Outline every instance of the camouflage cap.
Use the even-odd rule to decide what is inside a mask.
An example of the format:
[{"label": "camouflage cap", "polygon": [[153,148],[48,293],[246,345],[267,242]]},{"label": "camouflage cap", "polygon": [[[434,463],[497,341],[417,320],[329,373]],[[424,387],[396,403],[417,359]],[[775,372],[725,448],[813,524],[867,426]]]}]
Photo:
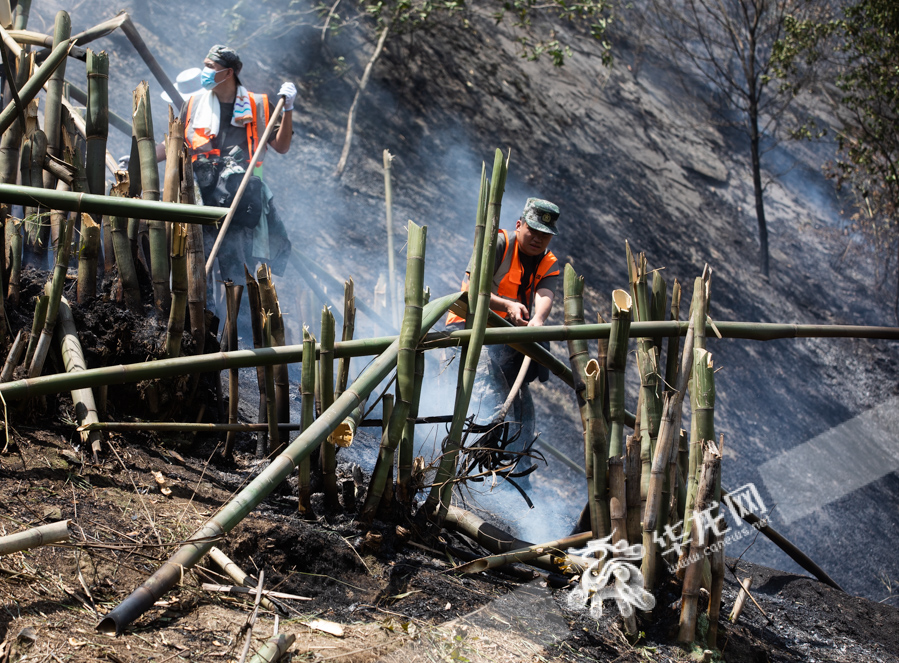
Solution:
[{"label": "camouflage cap", "polygon": [[212,47],[206,57],[208,59],[224,67],[233,69],[235,75],[239,74],[242,67],[242,63],[239,56],[235,50],[229,47],[218,44]]},{"label": "camouflage cap", "polygon": [[553,235],[557,234],[556,224],[560,214],[559,208],[554,204],[546,200],[534,198],[528,198],[523,212],[521,218],[531,228],[535,230]]}]

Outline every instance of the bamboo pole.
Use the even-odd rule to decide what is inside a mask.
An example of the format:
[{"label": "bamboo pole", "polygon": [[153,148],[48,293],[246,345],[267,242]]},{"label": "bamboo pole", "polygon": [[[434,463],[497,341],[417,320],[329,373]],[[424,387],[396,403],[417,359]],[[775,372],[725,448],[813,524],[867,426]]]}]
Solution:
[{"label": "bamboo pole", "polygon": [[[26,135],[21,152],[21,180],[24,186],[42,187],[42,163],[46,154],[47,142],[46,134],[38,129]],[[42,257],[46,255],[46,246],[42,248],[38,246],[44,232],[42,228],[46,214],[45,210],[39,205],[35,206],[29,202],[24,208],[27,244],[33,252]]]},{"label": "bamboo pole", "polygon": [[[242,587],[255,588],[257,583],[233,561],[218,547],[212,547],[209,552],[210,559],[216,564],[238,585]],[[263,595],[261,604],[268,609],[276,613],[287,614],[287,612],[283,605],[278,602],[273,601],[268,597]]]},{"label": "bamboo pole", "polygon": [[383,152],[383,167],[385,190],[386,227],[387,243],[388,271],[388,300],[391,311],[391,319],[394,327],[399,326],[399,316],[398,295],[393,234],[392,200],[391,164],[394,157],[386,148]]},{"label": "bamboo pole", "polygon": [[52,277],[46,321],[42,329],[29,370],[29,378],[36,378],[42,371],[57,320],[67,269],[69,251],[74,223],[74,219],[69,218],[65,222],[61,231],[56,258],[56,263]]},{"label": "bamboo pole", "polygon": [[[188,224],[187,235],[187,268],[188,280],[187,305],[189,316],[190,331],[196,347],[195,354],[201,354],[205,351],[206,331],[206,286],[204,250],[202,228],[195,224]],[[194,189],[191,181],[185,178],[184,183],[185,189],[182,189],[182,204],[193,204]],[[189,161],[189,155],[185,154],[185,162]]]},{"label": "bamboo pole", "polygon": [[[665,306],[667,302],[667,283],[657,269],[652,272],[651,293],[651,301],[649,313],[649,320],[654,321],[660,321],[665,319]],[[662,348],[662,335],[657,335],[653,337],[653,344],[656,349],[657,357],[661,358]],[[664,384],[662,388],[664,391]]]},{"label": "bamboo pole", "polygon": [[610,399],[610,431],[609,456],[617,456],[622,455],[625,418],[625,374],[631,316],[632,298],[626,291],[618,289],[612,293],[612,320],[609,326],[609,340],[607,362],[607,376]]},{"label": "bamboo pole", "polygon": [[[77,333],[73,317],[67,301],[63,297],[59,304],[59,323],[56,328],[57,339],[60,344],[63,361],[67,373],[83,372],[87,367]],[[71,392],[76,417],[81,424],[91,424],[99,421],[92,389],[77,389]],[[82,443],[91,448],[94,462],[99,462],[99,454],[102,449],[102,432],[95,430],[85,430],[80,433]]]},{"label": "bamboo pole", "polygon": [[30,366],[33,359],[41,332],[46,322],[47,313],[49,306],[50,296],[41,294],[36,297],[32,326],[30,334],[24,362],[25,366]]},{"label": "bamboo pole", "polygon": [[[166,344],[167,356],[174,357],[180,354],[186,314],[189,285],[187,258],[187,245],[188,223],[177,223],[171,225],[171,245],[170,258],[171,280],[171,303],[167,327]],[[184,152],[184,126],[180,119],[175,117],[169,106],[169,124],[165,142],[166,156],[166,165],[164,174],[163,201],[170,202],[192,203],[194,183],[191,157]]]},{"label": "bamboo pole", "polygon": [[[127,218],[117,215],[109,217],[109,223],[112,228],[112,239],[119,278],[121,282],[124,301],[128,309],[134,312],[140,312],[142,308],[138,278],[130,243],[127,234]],[[122,197],[127,196],[128,186],[127,173],[123,173],[123,177],[111,188],[110,195],[114,197]]]},{"label": "bamboo pole", "polygon": [[[109,125],[115,128],[130,139],[132,135],[132,124],[111,110],[107,109],[108,119]],[[70,99],[79,104],[86,106],[88,97],[87,93],[70,81],[66,81],[65,86],[65,92]]]},{"label": "bamboo pole", "polygon": [[167,93],[177,107],[180,108],[184,101],[178,90],[165,73],[149,50],[133,22],[131,18],[127,13],[123,13],[124,19],[121,24],[122,31],[153,74],[157,81]]},{"label": "bamboo pole", "polygon": [[6,555],[38,547],[68,540],[70,536],[69,528],[70,520],[64,520],[32,528],[6,536],[0,537],[0,555]]},{"label": "bamboo pole", "polygon": [[405,287],[405,309],[399,339],[400,346],[397,364],[397,395],[395,406],[381,440],[378,457],[375,465],[361,513],[361,520],[369,524],[373,520],[388,484],[388,476],[394,465],[395,452],[407,423],[415,397],[416,344],[421,334],[422,315],[424,292],[423,287],[427,232],[427,226],[421,227],[409,220],[408,227],[408,242]]},{"label": "bamboo pole", "polygon": [[729,619],[732,623],[736,623],[743,610],[748,593],[753,581],[752,576],[748,576],[741,581],[740,582],[740,589],[737,598],[730,614]]},{"label": "bamboo pole", "polygon": [[[678,379],[678,374],[680,351],[679,345],[680,341],[680,334],[675,334],[667,336],[666,361],[665,384],[666,390],[672,390]],[[672,289],[672,293],[670,311],[670,320],[675,322],[679,320],[681,296],[682,295],[681,288],[679,281],[675,279]]]},{"label": "bamboo pole", "polygon": [[31,0],[18,0],[16,5],[14,19],[14,28],[17,30],[23,30],[26,28],[30,12]]},{"label": "bamboo pole", "polygon": [[[268,365],[264,370],[265,389],[264,394],[266,416],[265,420],[268,425],[268,432],[269,448],[278,449],[280,436],[277,426],[278,421],[277,414],[277,406],[275,398],[275,387],[274,366]],[[262,317],[262,338],[264,347],[269,348],[274,347],[274,341],[271,329],[272,312],[263,310]],[[307,347],[304,342],[303,356],[308,357]],[[258,440],[257,442],[257,456],[258,452]]]},{"label": "bamboo pole", "polygon": [[15,369],[21,360],[26,347],[24,330],[19,330],[14,340],[6,361],[0,374],[0,382],[8,382],[11,378]]},{"label": "bamboo pole", "polygon": [[296,637],[294,634],[276,633],[263,644],[250,659],[248,663],[274,663],[281,660],[295,641]]},{"label": "bamboo pole", "polygon": [[[258,283],[245,266],[244,266],[250,312],[251,324],[254,348],[258,349],[265,347],[263,332],[263,321],[264,315]],[[257,422],[268,422],[266,406],[267,372],[262,364],[256,366],[258,393]],[[267,432],[258,432],[257,437],[256,459],[261,459],[267,456]],[[205,260],[202,268],[205,279]],[[275,444],[274,438],[271,444]]]},{"label": "bamboo pole", "polygon": [[704,558],[703,551],[710,543],[706,530],[704,511],[710,508],[714,497],[715,475],[720,473],[720,464],[721,458],[714,443],[703,441],[704,454],[697,497],[691,520],[695,522],[695,530],[690,548],[689,558],[691,562],[687,567],[684,580],[682,604],[679,624],[678,641],[682,643],[692,643],[695,639],[696,623],[698,612],[697,606]]},{"label": "bamboo pole", "polygon": [[641,511],[641,494],[640,489],[641,469],[640,456],[641,446],[640,441],[635,434],[627,437],[625,446],[626,458],[626,511],[627,539],[631,545],[642,542]]},{"label": "bamboo pole", "polygon": [[225,215],[222,208],[176,204],[126,198],[117,199],[106,196],[41,189],[29,186],[20,186],[9,184],[0,184],[0,202],[9,204],[38,205],[60,210],[152,219],[163,221],[172,221],[213,225]]},{"label": "bamboo pole", "polygon": [[[140,163],[141,181],[141,198],[146,201],[158,201],[160,196],[160,188],[150,99],[149,84],[143,80],[134,91],[133,115],[134,119],[133,128]],[[170,268],[167,230],[164,222],[154,219],[149,219],[150,261],[151,273],[154,295],[154,306],[158,314],[163,315],[168,313],[170,306],[170,292],[169,288]],[[167,173],[171,167],[180,168],[180,159],[174,159],[172,163],[167,165]],[[176,180],[173,175],[167,179]],[[173,141],[172,152],[176,149]],[[167,156],[170,148],[166,146]]]},{"label": "bamboo pole", "polygon": [[414,497],[410,492],[414,461],[414,448],[415,426],[418,420],[420,399],[425,368],[425,356],[423,351],[416,351],[415,366],[413,400],[408,419],[405,424],[400,442],[397,464],[397,487],[398,499],[405,504],[411,504]]},{"label": "bamboo pole", "polygon": [[[274,346],[283,347],[286,343],[284,323],[276,289],[272,278],[271,269],[264,264],[257,269],[257,281],[259,285],[260,299],[263,310],[271,313],[271,330]],[[276,406],[276,417],[275,422],[287,422],[289,418],[289,381],[287,364],[275,365],[273,369],[274,383],[274,395]],[[286,445],[287,437],[283,436],[279,439],[272,439],[271,444],[276,453]]]},{"label": "bamboo pole", "polygon": [[[321,405],[322,411],[329,409],[334,402],[334,365],[333,352],[335,333],[335,320],[328,307],[323,307],[321,322],[321,334],[319,358],[319,371],[321,390]],[[327,440],[322,443],[320,456],[325,508],[331,512],[339,508],[339,497],[336,470],[336,448],[331,435]]]},{"label": "bamboo pole", "polygon": [[78,254],[77,294],[77,302],[81,305],[96,296],[98,262],[100,249],[101,227],[90,215],[85,214],[81,215],[81,241]]},{"label": "bamboo pole", "polygon": [[[62,100],[65,71],[67,58],[62,58],[58,66],[56,66],[46,84],[46,90],[44,110],[44,131],[47,137],[47,154],[53,157],[59,157],[61,153]],[[71,32],[71,20],[68,13],[61,10],[56,13],[53,37],[53,48],[58,47],[64,43],[68,46],[70,42]],[[55,189],[57,184],[56,178],[51,172],[44,170],[43,175],[43,187],[49,189]],[[42,226],[41,241],[37,246],[44,248],[48,245],[49,227]]]},{"label": "bamboo pole", "polygon": [[[564,296],[564,325],[569,326],[584,325],[583,298],[584,278],[576,273],[570,264],[566,264],[564,268],[563,284]],[[574,389],[581,417],[582,425],[586,426],[587,420],[584,373],[589,357],[586,340],[578,339],[568,340],[569,360],[575,385]],[[592,458],[585,461],[585,466],[590,472],[592,463]],[[592,451],[588,451],[587,455],[592,457]]]},{"label": "bamboo pole", "polygon": [[627,541],[627,516],[626,485],[624,469],[624,455],[618,455],[608,458],[609,476],[609,502],[610,522],[612,533],[612,541],[615,545],[620,541]]},{"label": "bamboo pole", "polygon": [[[10,382],[0,386],[0,393],[8,401],[61,392],[75,387],[108,385],[238,367],[242,368],[302,361],[302,345],[294,345],[281,348],[236,351],[92,369],[79,376],[56,375]],[[715,322],[716,328],[726,337],[770,340],[776,338],[871,338],[899,340],[899,328],[877,327],[798,325],[774,325],[755,323]],[[357,357],[374,355],[384,351],[397,337],[379,337],[335,344],[335,357]],[[461,330],[453,333],[439,332],[425,335],[420,345],[424,349],[452,347],[467,343],[472,330]],[[531,354],[527,341],[546,339],[545,328],[522,327],[515,330],[510,339]],[[509,328],[485,330],[484,344],[510,343]],[[679,328],[685,333],[689,323],[665,323],[660,328],[666,335]],[[562,327],[554,327],[560,340],[566,340],[570,334],[585,334],[584,330],[579,328],[576,332]],[[638,336],[653,331],[657,327],[635,323],[631,335]],[[598,325],[584,325],[596,335]],[[599,333],[608,333],[608,325]],[[551,370],[559,365],[550,364]],[[535,349],[533,355],[540,355]]]},{"label": "bamboo pole", "polygon": [[263,160],[269,139],[275,126],[281,117],[285,102],[285,98],[281,96],[278,100],[251,159],[232,201],[231,205],[228,209],[206,262],[205,270],[207,279],[210,277],[215,259],[240,203],[240,201],[257,166]]},{"label": "bamboo pole", "polygon": [[[302,363],[301,380],[301,428],[305,431],[313,424],[314,416],[314,395],[315,367],[314,354],[315,340],[309,332],[308,328],[304,327],[303,333],[304,357],[309,358]],[[311,471],[309,454],[298,465],[298,512],[301,518],[314,518],[310,501],[311,493]],[[323,438],[322,442],[327,443]]]},{"label": "bamboo pole", "polygon": [[478,302],[471,330],[472,335],[464,362],[461,366],[462,375],[457,387],[454,409],[454,418],[444,444],[443,455],[434,480],[434,484],[424,506],[429,516],[435,516],[438,522],[443,520],[450,503],[456,472],[458,454],[461,447],[462,431],[467,417],[473,385],[486,327],[492,287],[496,244],[503,192],[505,187],[506,165],[501,151],[496,149],[491,181],[488,209],[490,232],[485,238],[478,289]]},{"label": "bamboo pole", "polygon": [[[63,64],[72,41],[67,39],[62,41],[53,50],[51,54],[40,68],[28,80],[18,91],[22,109],[34,99],[57,68]],[[7,131],[20,113],[18,103],[12,101],[0,113],[0,133]]]},{"label": "bamboo pole", "polygon": [[88,80],[88,96],[85,115],[85,133],[87,151],[88,191],[96,195],[105,195],[105,173],[103,164],[106,157],[109,120],[108,97],[109,62],[107,53],[103,51],[98,53],[88,50],[87,62]]},{"label": "bamboo pole", "polygon": [[544,555],[551,551],[560,556],[564,556],[568,548],[576,548],[584,545],[595,536],[590,532],[584,532],[553,541],[520,548],[505,553],[480,558],[452,568],[451,572],[470,574],[478,573],[513,563],[526,562]]},{"label": "bamboo pole", "polygon": [[[229,349],[236,347],[238,339],[237,328],[237,317],[239,312],[243,290],[243,286],[236,284],[229,280],[225,282],[226,316],[225,334]],[[238,420],[239,396],[239,369],[229,369],[229,424],[236,424]],[[226,458],[231,458],[233,454],[236,432],[229,431],[226,438],[223,454]]]},{"label": "bamboo pole", "polygon": [[607,481],[609,452],[607,443],[608,431],[602,412],[604,371],[597,360],[590,359],[585,368],[585,394],[587,417],[585,425],[585,456],[590,457],[593,474],[588,485],[588,493],[591,497],[591,528],[595,539],[607,538],[611,533],[609,498]]},{"label": "bamboo pole", "polygon": [[[482,161],[482,170],[479,188],[478,203],[476,217],[473,250],[470,260],[469,284],[473,284],[477,287],[480,282],[481,267],[483,255],[483,245],[485,240],[489,194],[486,172],[486,163]],[[477,305],[477,298],[468,297],[468,311],[466,328],[470,328]]]}]

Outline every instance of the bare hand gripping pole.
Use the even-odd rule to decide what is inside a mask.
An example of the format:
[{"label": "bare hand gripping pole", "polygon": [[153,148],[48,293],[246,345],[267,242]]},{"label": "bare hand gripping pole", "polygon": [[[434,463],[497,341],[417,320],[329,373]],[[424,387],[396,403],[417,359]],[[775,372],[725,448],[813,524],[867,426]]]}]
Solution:
[{"label": "bare hand gripping pole", "polygon": [[277,120],[280,116],[285,103],[285,98],[281,95],[262,136],[252,157],[242,180],[220,229],[213,247],[208,258],[205,268],[207,279],[210,279],[213,263],[247,186],[256,164],[261,160],[266,146]]}]

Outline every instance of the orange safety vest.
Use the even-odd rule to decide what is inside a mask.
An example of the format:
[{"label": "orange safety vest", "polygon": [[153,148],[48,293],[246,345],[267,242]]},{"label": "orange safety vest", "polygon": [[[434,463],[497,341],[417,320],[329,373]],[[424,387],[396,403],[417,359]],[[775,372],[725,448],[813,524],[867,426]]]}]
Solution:
[{"label": "orange safety vest", "polygon": [[[263,127],[268,125],[270,112],[267,94],[256,94],[248,92],[251,104],[252,114],[252,120],[246,124],[247,140],[247,155],[246,160],[248,164],[259,143],[259,118],[264,117]],[[185,119],[185,140],[193,152],[192,160],[196,160],[202,147],[210,142],[212,137],[205,134],[202,130],[199,132],[195,131],[191,125],[191,119],[194,97],[189,97]],[[220,156],[220,150],[212,149],[201,153],[211,156]],[[256,164],[257,169],[262,166],[261,161]]]},{"label": "orange safety vest", "polygon": [[[507,230],[499,230],[505,240],[505,247],[500,264],[494,273],[493,284],[493,292],[503,298],[518,302],[518,296],[524,272],[524,268],[519,258],[519,250],[517,239],[513,237],[511,243]],[[547,251],[540,261],[530,283],[526,286],[524,304],[530,308],[536,285],[545,277],[558,275],[560,272],[556,258],[552,252]],[[465,319],[451,312],[446,321],[447,325],[461,322],[465,323]],[[504,311],[494,311],[504,319],[509,314]],[[512,248],[511,258],[507,261],[509,255],[510,243]]]}]

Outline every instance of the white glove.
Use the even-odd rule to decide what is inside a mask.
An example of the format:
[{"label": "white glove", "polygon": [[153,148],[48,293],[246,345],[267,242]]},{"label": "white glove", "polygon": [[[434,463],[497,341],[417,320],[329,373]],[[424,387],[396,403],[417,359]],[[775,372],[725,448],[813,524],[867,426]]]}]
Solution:
[{"label": "white glove", "polygon": [[285,98],[284,112],[294,110],[294,101],[297,95],[297,88],[292,82],[284,82],[279,91],[278,95]]}]

